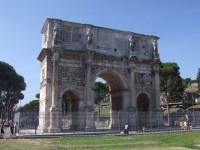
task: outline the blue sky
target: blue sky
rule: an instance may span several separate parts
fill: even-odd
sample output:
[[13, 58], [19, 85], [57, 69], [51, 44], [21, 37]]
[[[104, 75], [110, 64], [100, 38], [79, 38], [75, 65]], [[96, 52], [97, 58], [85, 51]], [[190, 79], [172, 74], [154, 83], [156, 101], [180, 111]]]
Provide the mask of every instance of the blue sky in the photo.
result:
[[154, 35], [160, 37], [158, 44], [160, 56], [162, 62], [176, 62], [180, 67], [180, 73], [183, 78], [187, 78], [196, 79], [198, 68], [200, 68], [200, 62], [198, 58], [200, 57], [200, 0], [0, 0], [0, 61], [5, 61], [14, 67], [18, 73], [24, 77], [27, 85], [27, 89], [24, 93], [25, 97], [22, 103], [22, 105], [29, 102], [31, 100], [35, 99], [35, 95], [39, 92], [40, 62], [36, 59], [42, 48], [41, 43], [42, 40], [40, 31], [47, 17], [48, 18], [55, 18], [72, 22], [92, 24], [92, 25], [145, 34], [150, 35]]

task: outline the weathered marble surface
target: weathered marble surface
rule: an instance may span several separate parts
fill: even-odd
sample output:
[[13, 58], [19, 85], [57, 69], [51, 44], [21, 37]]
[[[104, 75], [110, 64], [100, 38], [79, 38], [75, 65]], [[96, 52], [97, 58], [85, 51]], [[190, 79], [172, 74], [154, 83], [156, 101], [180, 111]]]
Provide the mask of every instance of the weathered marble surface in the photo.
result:
[[[41, 32], [43, 36], [42, 45], [42, 50], [39, 55], [38, 58], [41, 63], [40, 94], [40, 117], [39, 128], [43, 130], [43, 132], [61, 132], [59, 123], [62, 105], [62, 98], [64, 94], [68, 95], [70, 100], [72, 115], [72, 129], [91, 130], [95, 129], [94, 118], [94, 84], [97, 77], [105, 79], [110, 86], [111, 114], [111, 120], [110, 127], [116, 127], [119, 125], [119, 121], [114, 117], [120, 113], [126, 114], [131, 112], [132, 116], [137, 117], [136, 113], [140, 107], [144, 107], [139, 101], [148, 101], [149, 105], [145, 106], [149, 113], [156, 112], [160, 109], [159, 100], [160, 93], [159, 84], [159, 62], [158, 45], [157, 43], [158, 37], [139, 34], [131, 32], [117, 30], [99, 27], [91, 25], [75, 23], [54, 19], [47, 19], [43, 27]], [[133, 129], [136, 125], [135, 120], [132, 118], [127, 118]], [[120, 118], [120, 122], [128, 122], [124, 118]], [[81, 118], [77, 122], [76, 117]]]

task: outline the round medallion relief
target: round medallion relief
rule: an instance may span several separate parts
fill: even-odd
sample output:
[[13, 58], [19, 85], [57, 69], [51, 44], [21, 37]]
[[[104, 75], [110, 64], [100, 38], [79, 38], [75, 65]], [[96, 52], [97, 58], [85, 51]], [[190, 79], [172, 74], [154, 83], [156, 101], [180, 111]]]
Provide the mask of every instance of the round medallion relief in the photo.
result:
[[143, 77], [143, 82], [146, 84], [151, 84], [151, 76], [148, 74], [144, 74]]

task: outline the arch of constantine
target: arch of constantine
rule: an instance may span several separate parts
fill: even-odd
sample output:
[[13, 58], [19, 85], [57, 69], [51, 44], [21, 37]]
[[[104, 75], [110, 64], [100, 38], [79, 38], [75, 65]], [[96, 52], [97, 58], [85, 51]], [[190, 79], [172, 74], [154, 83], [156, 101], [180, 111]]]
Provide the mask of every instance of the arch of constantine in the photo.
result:
[[[42, 49], [37, 59], [41, 62], [40, 93], [40, 112], [38, 129], [40, 129], [44, 132], [61, 132], [61, 117], [63, 105], [63, 100], [66, 96], [67, 102], [64, 107], [68, 107], [71, 115], [71, 120], [70, 129], [77, 130], [84, 130], [89, 131], [95, 129], [94, 112], [94, 94], [95, 80], [99, 77], [103, 79], [109, 84], [110, 92], [110, 121], [109, 126], [111, 129], [119, 126], [119, 123], [127, 123], [130, 128], [134, 130], [137, 124], [135, 120], [139, 113], [160, 114], [159, 63], [159, 58], [157, 42], [159, 38], [155, 36], [150, 36], [131, 32], [105, 28], [86, 24], [75, 23], [56, 19], [47, 19], [42, 29]], [[123, 117], [125, 115], [128, 117]]]

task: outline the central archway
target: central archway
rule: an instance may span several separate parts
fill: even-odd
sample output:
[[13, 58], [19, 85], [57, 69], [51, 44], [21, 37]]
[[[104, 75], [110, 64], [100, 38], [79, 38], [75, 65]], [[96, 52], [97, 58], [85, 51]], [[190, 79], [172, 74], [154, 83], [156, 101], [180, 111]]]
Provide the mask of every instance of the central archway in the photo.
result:
[[[95, 80], [97, 77], [101, 78], [106, 81], [109, 86], [110, 111], [109, 114], [104, 114], [100, 120], [101, 122], [102, 120], [101, 125], [103, 122], [104, 126], [105, 124], [107, 125], [103, 127], [114, 128], [119, 128], [121, 125], [123, 119], [119, 116], [123, 113], [125, 106], [126, 108], [124, 101], [124, 91], [126, 84], [125, 84], [123, 79], [120, 75], [120, 74], [112, 70], [113, 71], [107, 70], [109, 71], [103, 71], [98, 74], [97, 73]], [[98, 123], [97, 123], [95, 123], [95, 127], [98, 128], [99, 128]], [[97, 117], [95, 119], [96, 122], [97, 118], [99, 119], [99, 117]], [[93, 96], [94, 98], [94, 94], [93, 92]], [[96, 81], [92, 82], [95, 83], [95, 82]], [[94, 85], [93, 86], [94, 88]]]

